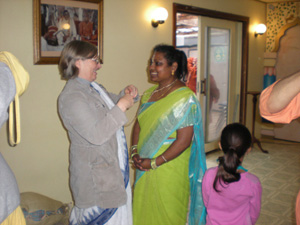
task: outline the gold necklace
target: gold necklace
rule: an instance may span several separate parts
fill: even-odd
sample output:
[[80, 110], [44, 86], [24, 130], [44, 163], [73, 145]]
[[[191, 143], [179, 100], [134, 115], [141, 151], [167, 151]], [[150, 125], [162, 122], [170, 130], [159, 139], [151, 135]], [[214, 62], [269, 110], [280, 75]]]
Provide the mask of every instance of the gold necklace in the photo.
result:
[[152, 93], [153, 94], [160, 91], [173, 85], [177, 80], [176, 78], [174, 81], [166, 86], [159, 89], [154, 90]]
[[159, 99], [166, 93], [167, 93], [168, 90], [170, 90], [170, 88], [174, 85], [177, 80], [176, 78], [174, 81], [166, 86], [159, 89], [154, 90], [151, 94], [149, 98], [150, 100], [153, 95], [154, 94], [166, 88], [168, 88], [166, 92], [165, 92], [157, 98]]
[[[167, 90], [158, 97], [157, 100], [161, 99], [172, 87], [171, 85]], [[151, 95], [149, 99], [153, 96]]]

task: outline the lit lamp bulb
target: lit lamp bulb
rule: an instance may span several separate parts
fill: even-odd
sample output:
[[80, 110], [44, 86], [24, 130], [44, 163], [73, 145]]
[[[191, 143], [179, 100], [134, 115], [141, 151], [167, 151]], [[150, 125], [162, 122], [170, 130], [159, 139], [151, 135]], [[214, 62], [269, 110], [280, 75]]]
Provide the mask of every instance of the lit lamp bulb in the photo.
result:
[[64, 23], [62, 27], [63, 27], [64, 30], [69, 30], [70, 28], [70, 24], [66, 23]]
[[261, 35], [265, 33], [267, 28], [266, 29], [266, 25], [264, 24], [258, 24], [255, 29], [255, 37], [258, 37], [256, 36]]
[[152, 17], [152, 26], [157, 28], [158, 24], [163, 24], [168, 17], [168, 12], [165, 8], [161, 7], [158, 8], [153, 12]]

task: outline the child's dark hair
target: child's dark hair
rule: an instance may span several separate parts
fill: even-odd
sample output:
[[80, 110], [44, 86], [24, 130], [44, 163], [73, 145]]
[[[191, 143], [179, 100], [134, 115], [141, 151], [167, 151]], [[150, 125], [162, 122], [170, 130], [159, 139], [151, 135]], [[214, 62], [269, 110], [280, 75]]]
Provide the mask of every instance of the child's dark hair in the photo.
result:
[[220, 142], [222, 150], [225, 156], [219, 157], [219, 165], [218, 169], [213, 185], [214, 189], [218, 192], [220, 191], [217, 188], [217, 183], [221, 184], [222, 180], [226, 184], [234, 182], [239, 181], [240, 177], [240, 173], [237, 172], [237, 168], [241, 163], [240, 158], [244, 156], [244, 155], [251, 146], [252, 140], [251, 135], [248, 129], [244, 125], [237, 123], [233, 123], [226, 126], [223, 130], [221, 134], [221, 138]]
[[177, 50], [174, 46], [163, 44], [159, 44], [154, 47], [153, 52], [159, 52], [164, 53], [164, 55], [167, 61], [169, 66], [171, 66], [175, 61], [178, 65], [178, 67], [176, 71], [175, 72], [176, 77], [180, 80], [185, 81], [188, 70], [187, 69], [187, 59], [186, 55], [183, 51], [179, 50]]

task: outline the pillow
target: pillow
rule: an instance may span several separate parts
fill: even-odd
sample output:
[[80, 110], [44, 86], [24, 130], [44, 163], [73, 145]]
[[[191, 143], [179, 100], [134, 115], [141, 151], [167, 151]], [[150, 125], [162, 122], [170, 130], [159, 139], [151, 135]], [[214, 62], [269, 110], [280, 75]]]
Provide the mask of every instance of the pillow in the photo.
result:
[[70, 206], [69, 204], [65, 204], [61, 202], [40, 194], [32, 192], [25, 192], [20, 194], [21, 198], [21, 202], [20, 205], [24, 214], [26, 221], [27, 225], [47, 225], [64, 224], [68, 224], [68, 220], [69, 216]]

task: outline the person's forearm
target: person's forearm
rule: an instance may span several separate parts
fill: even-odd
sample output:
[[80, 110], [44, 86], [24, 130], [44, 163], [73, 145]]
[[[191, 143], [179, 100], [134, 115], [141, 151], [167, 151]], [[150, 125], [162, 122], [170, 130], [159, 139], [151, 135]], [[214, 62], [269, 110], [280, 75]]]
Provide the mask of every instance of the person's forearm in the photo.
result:
[[193, 136], [193, 128], [191, 125], [190, 127], [186, 127], [179, 130], [177, 130], [177, 137], [176, 139], [164, 153], [156, 158], [156, 164], [159, 166], [166, 162], [170, 161], [174, 159], [180, 155], [190, 146]]
[[138, 143], [140, 128], [138, 121], [137, 119], [136, 122], [134, 124], [132, 132], [132, 143], [131, 141], [132, 146], [135, 145], [139, 144]]
[[277, 83], [275, 84], [267, 102], [267, 108], [270, 113], [276, 113], [280, 111], [286, 107], [289, 103], [300, 91], [300, 71], [296, 72], [296, 73], [281, 80]]
[[181, 143], [177, 140], [175, 140], [169, 148], [161, 155], [156, 158], [156, 162], [157, 166], [159, 166], [178, 157], [180, 155], [190, 146], [184, 143]]

